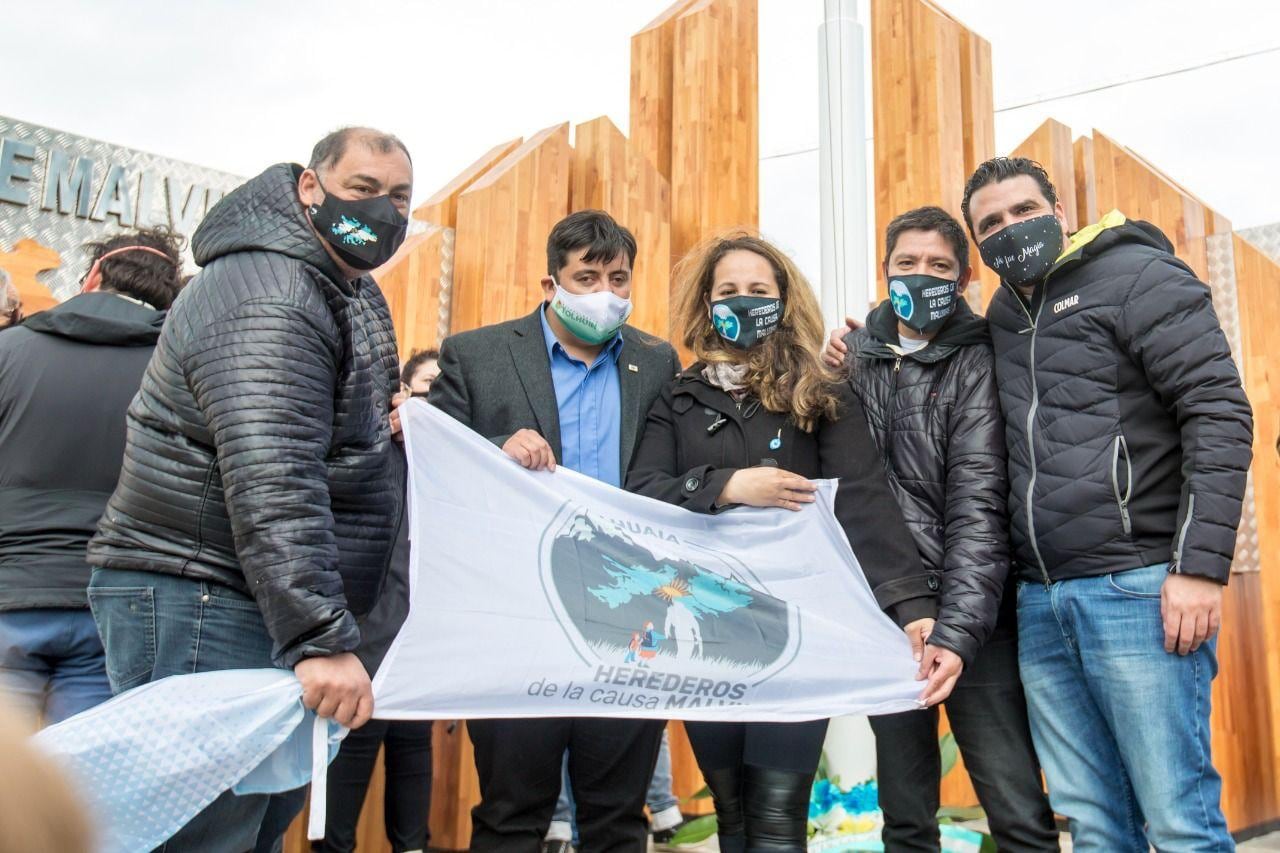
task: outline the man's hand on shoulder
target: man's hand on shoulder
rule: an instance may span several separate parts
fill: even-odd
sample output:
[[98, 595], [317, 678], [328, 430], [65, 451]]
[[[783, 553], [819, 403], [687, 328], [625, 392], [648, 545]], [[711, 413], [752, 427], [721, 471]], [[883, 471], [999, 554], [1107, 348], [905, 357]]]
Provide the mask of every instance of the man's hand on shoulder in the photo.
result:
[[350, 729], [356, 729], [368, 722], [373, 712], [373, 698], [370, 678], [363, 665], [353, 653], [341, 653], [331, 656], [306, 658], [294, 665], [294, 673], [302, 685], [304, 706], [315, 711], [320, 717], [329, 718]]
[[831, 331], [826, 348], [823, 354], [823, 358], [827, 365], [833, 368], [841, 368], [848, 353], [848, 348], [843, 339], [848, 334], [861, 328], [863, 324], [851, 317], [846, 317], [845, 326], [837, 328]]
[[1217, 636], [1221, 623], [1223, 584], [1210, 578], [1179, 573], [1170, 573], [1161, 587], [1161, 611], [1165, 634], [1165, 651], [1185, 655], [1198, 649], [1207, 640]]
[[534, 430], [526, 428], [513, 433], [502, 446], [502, 451], [524, 467], [533, 470], [555, 470], [556, 464], [553, 450], [544, 437]]

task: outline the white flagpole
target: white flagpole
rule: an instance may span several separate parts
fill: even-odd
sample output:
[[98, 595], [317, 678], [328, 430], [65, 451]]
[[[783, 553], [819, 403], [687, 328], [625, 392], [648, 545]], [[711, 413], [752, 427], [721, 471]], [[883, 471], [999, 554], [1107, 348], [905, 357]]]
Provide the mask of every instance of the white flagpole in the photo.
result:
[[820, 296], [825, 320], [830, 329], [843, 324], [845, 315], [866, 305], [868, 288], [866, 131], [864, 93], [864, 57], [862, 28], [857, 19], [857, 0], [824, 0], [824, 23], [819, 27], [820, 163], [820, 222], [822, 255]]

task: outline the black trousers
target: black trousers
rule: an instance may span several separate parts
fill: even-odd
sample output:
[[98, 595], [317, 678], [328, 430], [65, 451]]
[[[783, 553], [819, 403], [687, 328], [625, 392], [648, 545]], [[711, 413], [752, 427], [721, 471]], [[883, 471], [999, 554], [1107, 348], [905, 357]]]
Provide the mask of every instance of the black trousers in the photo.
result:
[[549, 825], [560, 792], [562, 761], [567, 749], [570, 784], [575, 804], [582, 853], [634, 853], [645, 850], [649, 826], [644, 813], [646, 791], [656, 762], [665, 721], [597, 718], [558, 718], [550, 719], [504, 719], [468, 721], [482, 800], [472, 811], [471, 850], [480, 853], [537, 853]]
[[386, 781], [384, 803], [385, 832], [394, 853], [425, 849], [429, 838], [429, 819], [432, 776], [432, 723], [428, 721], [389, 721], [376, 719], [348, 734], [329, 769], [325, 839], [312, 845], [314, 853], [350, 853], [355, 850], [357, 825], [380, 746], [385, 744]]
[[686, 722], [686, 729], [700, 768], [713, 796], [718, 822], [718, 838], [722, 853], [765, 851], [803, 851], [806, 846], [806, 826], [812, 786], [829, 722], [824, 719], [797, 723], [770, 723]]
[[[1001, 627], [979, 652], [971, 668], [964, 673], [945, 704], [956, 742], [988, 820], [993, 837], [1000, 851], [1059, 851], [1059, 838], [1049, 803], [1042, 789], [1039, 764], [1030, 735], [1025, 701], [1018, 673], [1016, 632]], [[869, 718], [876, 737], [877, 771], [880, 805], [884, 815], [883, 842], [888, 853], [940, 850], [940, 840], [937, 819], [941, 774], [937, 709], [931, 709]]]

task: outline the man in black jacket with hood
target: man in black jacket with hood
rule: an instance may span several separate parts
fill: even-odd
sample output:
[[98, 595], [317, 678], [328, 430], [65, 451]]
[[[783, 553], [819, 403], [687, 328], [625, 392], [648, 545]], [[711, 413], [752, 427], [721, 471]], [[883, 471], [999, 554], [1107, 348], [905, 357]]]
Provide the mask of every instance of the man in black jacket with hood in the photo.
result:
[[161, 330], [166, 310], [179, 290], [181, 278], [181, 239], [160, 229], [122, 234], [88, 246], [91, 264], [82, 294], [33, 316], [0, 337], [0, 685], [52, 725], [111, 697], [102, 645], [85, 596], [91, 570], [84, 551], [118, 479], [125, 440], [125, 412], [138, 387]]
[[[1005, 447], [988, 325], [961, 298], [970, 278], [967, 237], [961, 225], [941, 208], [924, 206], [896, 217], [887, 227], [884, 269], [890, 296], [868, 315], [866, 326], [845, 336], [850, 380], [861, 401], [888, 470], [891, 487], [937, 591], [938, 617], [921, 652], [922, 670], [936, 665], [961, 676], [946, 703], [949, 721], [1000, 850], [1057, 851], [1058, 837], [1042, 787], [1018, 672], [1016, 626], [1012, 595], [1002, 599], [1008, 573]], [[937, 817], [941, 777], [937, 709], [871, 717], [877, 748], [877, 775], [886, 851], [936, 851], [941, 848]]]
[[1164, 234], [1148, 223], [1127, 221], [1117, 210], [1068, 238], [1062, 206], [1043, 168], [1024, 158], [998, 158], [980, 165], [966, 185], [962, 210], [985, 263], [1003, 278], [989, 311], [1009, 456], [1013, 544], [1018, 574], [1019, 657], [1034, 738], [1055, 809], [1069, 819], [1076, 849], [1119, 851], [1233, 849], [1220, 806], [1221, 782], [1210, 757], [1210, 683], [1217, 668], [1215, 643], [1251, 456], [1252, 413], [1206, 286], [1177, 258]]
[[[307, 168], [282, 162], [236, 189], [211, 210], [192, 238], [195, 259], [203, 268], [175, 303], [129, 414], [124, 469], [88, 552], [95, 569], [88, 595], [106, 647], [108, 673], [117, 692], [177, 673], [275, 666], [294, 669], [307, 706], [354, 729], [373, 713], [369, 674], [353, 653], [361, 640], [357, 620], [371, 609], [385, 574], [404, 495], [394, 462], [390, 410], [399, 380], [394, 334], [386, 302], [367, 272], [386, 262], [404, 240], [412, 180], [411, 160], [399, 139], [368, 128], [346, 128], [318, 142]], [[226, 792], [168, 842], [168, 850], [242, 851], [253, 846], [268, 806], [266, 795], [238, 797]]]

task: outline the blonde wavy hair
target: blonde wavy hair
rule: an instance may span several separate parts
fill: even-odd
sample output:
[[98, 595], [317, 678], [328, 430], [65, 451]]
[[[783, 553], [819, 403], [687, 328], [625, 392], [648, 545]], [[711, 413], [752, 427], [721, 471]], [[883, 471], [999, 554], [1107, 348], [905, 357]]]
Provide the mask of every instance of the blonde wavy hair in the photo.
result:
[[[832, 388], [837, 377], [823, 364], [820, 355], [826, 336], [820, 306], [807, 279], [783, 252], [759, 236], [747, 231], [735, 231], [706, 240], [681, 259], [672, 271], [676, 285], [675, 328], [680, 329], [683, 344], [701, 361], [746, 364], [745, 385], [767, 411], [789, 414], [800, 429], [811, 433], [819, 418], [836, 418], [837, 400]], [[749, 251], [765, 259], [773, 270], [785, 306], [779, 329], [749, 350], [734, 349], [716, 333], [710, 317], [710, 299], [717, 264], [732, 251]]]

